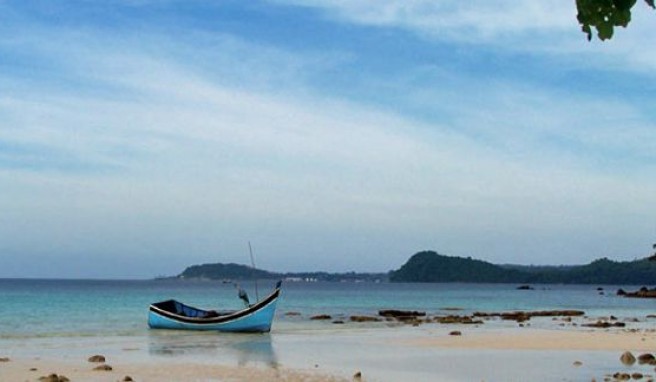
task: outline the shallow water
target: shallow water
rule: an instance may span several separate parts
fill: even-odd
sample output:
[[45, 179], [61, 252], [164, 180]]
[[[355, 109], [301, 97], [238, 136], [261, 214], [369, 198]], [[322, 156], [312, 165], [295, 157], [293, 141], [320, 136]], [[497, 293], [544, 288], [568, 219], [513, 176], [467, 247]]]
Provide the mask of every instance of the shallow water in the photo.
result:
[[[631, 299], [614, 296], [618, 287], [631, 290], [637, 287], [617, 286], [603, 286], [605, 294], [600, 295], [595, 285], [534, 285], [535, 290], [516, 290], [517, 284], [458, 284], [326, 283], [283, 283], [283, 291], [274, 325], [274, 331], [322, 330], [331, 324], [308, 321], [307, 317], [316, 314], [328, 314], [338, 317], [354, 314], [375, 315], [377, 310], [389, 308], [421, 310], [434, 314], [452, 314], [451, 308], [463, 309], [456, 314], [466, 314], [478, 311], [537, 310], [548, 309], [582, 309], [590, 316], [644, 317], [656, 313], [656, 300]], [[180, 300], [191, 305], [211, 309], [238, 309], [243, 306], [233, 285], [214, 281], [166, 280], [119, 281], [77, 280], [24, 280], [0, 279], [0, 338], [18, 338], [82, 336], [131, 336], [147, 334], [147, 311], [150, 303], [171, 298]], [[275, 282], [258, 282], [259, 298], [269, 292]], [[242, 286], [249, 292], [252, 301], [256, 298], [253, 284], [246, 283]], [[292, 311], [302, 313], [301, 317], [290, 317], [283, 314]]]

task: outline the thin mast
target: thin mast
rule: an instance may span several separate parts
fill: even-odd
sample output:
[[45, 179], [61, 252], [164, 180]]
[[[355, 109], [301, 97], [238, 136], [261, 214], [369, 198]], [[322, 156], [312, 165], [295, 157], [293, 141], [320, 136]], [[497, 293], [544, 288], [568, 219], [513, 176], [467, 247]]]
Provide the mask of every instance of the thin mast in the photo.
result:
[[[249, 250], [252, 268], [253, 269], [253, 273], [255, 273], [256, 269], [254, 259], [252, 248], [250, 241], [248, 241]], [[257, 277], [255, 277], [255, 288], [256, 298], [256, 302], [259, 302], [258, 288], [257, 281]]]

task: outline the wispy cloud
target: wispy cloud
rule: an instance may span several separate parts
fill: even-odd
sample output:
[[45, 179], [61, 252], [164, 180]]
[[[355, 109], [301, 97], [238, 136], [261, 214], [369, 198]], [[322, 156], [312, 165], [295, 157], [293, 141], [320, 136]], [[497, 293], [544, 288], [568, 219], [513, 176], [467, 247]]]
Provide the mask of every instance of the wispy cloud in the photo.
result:
[[[315, 83], [313, 79], [353, 64], [359, 53], [348, 49], [320, 52], [250, 41], [233, 34], [191, 28], [180, 38], [153, 25], [135, 36], [114, 29], [61, 27], [32, 21], [13, 24], [14, 38], [3, 32], [0, 44], [8, 71], [0, 71], [0, 184], [2, 188], [0, 232], [13, 239], [2, 243], [4, 253], [63, 253], [73, 257], [96, 251], [128, 261], [158, 256], [170, 264], [150, 273], [171, 273], [191, 261], [179, 253], [189, 254], [197, 262], [214, 260], [215, 251], [236, 254], [227, 260], [238, 261], [244, 240], [260, 238], [285, 261], [288, 268], [388, 269], [399, 265], [413, 249], [433, 248], [457, 254], [475, 254], [496, 261], [550, 262], [555, 251], [563, 251], [556, 261], [580, 262], [602, 255], [634, 256], [628, 249], [649, 235], [656, 184], [648, 175], [655, 169], [653, 117], [643, 104], [592, 93], [487, 73], [475, 77], [452, 68], [413, 65], [394, 71], [401, 76], [358, 72], [359, 96], [341, 97]], [[331, 8], [342, 20], [385, 27], [400, 26], [431, 37], [445, 24], [449, 38], [481, 41], [541, 29], [559, 31], [567, 27], [539, 4], [521, 2], [517, 9], [540, 20], [493, 20], [481, 19], [485, 9], [466, 4], [435, 5], [419, 2], [385, 2], [373, 11], [363, 3], [294, 3]], [[445, 11], [457, 13], [457, 20], [447, 20]]]
[[367, 0], [357, 1], [281, 0], [277, 2], [325, 9], [338, 18], [371, 26], [396, 27], [416, 32], [437, 39], [487, 43], [491, 41], [519, 33], [523, 34], [548, 31], [561, 31], [569, 28], [575, 20], [576, 11], [574, 4], [563, 2], [558, 4], [527, 1], [446, 1], [414, 0], [410, 1], [394, 0], [372, 1]]

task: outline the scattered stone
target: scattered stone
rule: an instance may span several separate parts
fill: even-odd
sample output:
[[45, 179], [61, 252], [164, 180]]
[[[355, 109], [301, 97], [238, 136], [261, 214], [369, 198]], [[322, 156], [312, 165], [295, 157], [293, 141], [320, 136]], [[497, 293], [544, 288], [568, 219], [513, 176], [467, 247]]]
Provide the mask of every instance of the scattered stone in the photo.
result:
[[355, 316], [350, 316], [350, 320], [354, 322], [376, 322], [381, 321], [380, 319], [376, 317], [367, 316], [363, 316], [353, 315]]
[[134, 380], [129, 376], [125, 376], [122, 380], [122, 382], [134, 382]]
[[638, 372], [634, 372], [631, 376], [634, 380], [639, 380], [643, 378], [643, 374]]
[[598, 328], [622, 327], [624, 327], [627, 325], [623, 322], [612, 322], [603, 321], [599, 320], [598, 322], [592, 323], [582, 324], [581, 326], [587, 327]]
[[329, 320], [333, 318], [329, 315], [325, 314], [319, 314], [321, 315], [316, 315], [309, 318], [312, 320]]
[[88, 362], [97, 363], [105, 362], [106, 360], [104, 356], [102, 355], [94, 355], [88, 358]]
[[36, 371], [39, 369], [32, 367], [34, 368], [30, 368], [29, 371]]
[[630, 380], [632, 376], [627, 373], [623, 373], [617, 372], [612, 376], [617, 380]]
[[11, 360], [7, 357], [0, 357], [0, 362], [8, 362]]
[[521, 285], [516, 288], [518, 290], [534, 290], [534, 288], [529, 285]]
[[620, 360], [623, 364], [628, 366], [633, 365], [636, 361], [636, 359], [632, 353], [628, 351], [626, 351], [621, 355]]
[[302, 314], [299, 312], [294, 311], [290, 311], [285, 313], [285, 316], [299, 316]]
[[344, 321], [342, 320], [336, 320], [331, 322], [334, 324], [344, 324]]
[[70, 382], [69, 378], [63, 375], [58, 375], [54, 373], [51, 374], [47, 376], [43, 376], [38, 379], [41, 382]]
[[460, 336], [462, 335], [461, 331], [451, 331], [449, 334], [449, 335], [454, 336]]
[[[620, 295], [625, 297], [636, 298], [656, 298], [656, 288], [652, 289], [649, 289], [643, 286], [638, 291], [632, 292], [627, 292], [622, 290], [618, 290], [617, 295]], [[624, 293], [621, 294], [620, 291]]]
[[357, 371], [353, 376], [353, 379], [358, 381], [361, 380], [362, 376], [362, 375], [361, 371]]
[[483, 324], [483, 321], [479, 319], [475, 321], [472, 317], [468, 316], [452, 315], [447, 316], [438, 316], [434, 317], [434, 321], [443, 324]]
[[554, 317], [583, 316], [585, 312], [577, 310], [552, 310], [548, 311], [520, 311], [510, 312], [492, 313], [476, 312], [472, 315], [475, 317], [499, 317], [504, 320], [514, 320], [518, 322], [523, 322], [528, 320], [533, 317]]
[[582, 362], [577, 360], [578, 361], [574, 361], [573, 364], [574, 366], [578, 367], [582, 365]]
[[92, 370], [99, 371], [112, 371], [113, 369], [110, 365], [104, 364], [97, 366]]
[[413, 317], [426, 316], [426, 312], [414, 311], [409, 311], [389, 309], [390, 310], [380, 310], [378, 311], [378, 315], [385, 317], [396, 317], [394, 318], [403, 317]]
[[638, 363], [641, 364], [653, 364], [653, 362], [656, 362], [656, 357], [654, 357], [654, 355], [650, 353], [645, 353], [638, 356]]

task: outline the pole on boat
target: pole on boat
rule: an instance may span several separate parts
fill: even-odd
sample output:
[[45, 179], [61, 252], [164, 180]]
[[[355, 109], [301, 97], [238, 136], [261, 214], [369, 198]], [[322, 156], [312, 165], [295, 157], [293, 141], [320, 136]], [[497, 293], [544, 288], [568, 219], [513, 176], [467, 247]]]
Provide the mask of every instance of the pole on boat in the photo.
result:
[[[250, 241], [248, 241], [249, 250], [252, 268], [254, 274], [256, 269], [254, 259], [252, 248]], [[256, 298], [256, 302], [259, 302], [258, 288], [257, 281], [257, 277], [255, 277], [255, 288]]]

